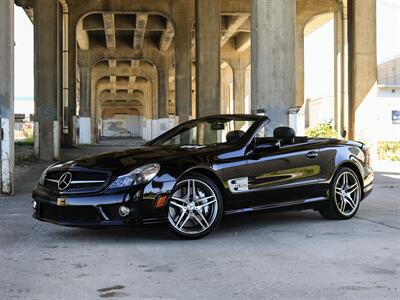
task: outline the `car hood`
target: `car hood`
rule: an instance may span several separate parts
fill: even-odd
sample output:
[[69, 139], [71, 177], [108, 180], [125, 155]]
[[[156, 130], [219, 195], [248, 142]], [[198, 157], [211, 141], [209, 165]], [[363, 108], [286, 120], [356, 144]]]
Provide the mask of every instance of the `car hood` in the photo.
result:
[[69, 169], [93, 169], [105, 171], [109, 171], [113, 173], [121, 173], [128, 172], [136, 167], [143, 166], [143, 165], [156, 162], [162, 165], [170, 165], [177, 161], [188, 160], [196, 161], [203, 160], [211, 154], [215, 154], [226, 148], [220, 146], [197, 148], [168, 147], [142, 146], [143, 147], [131, 148], [125, 150], [109, 152], [84, 157], [56, 165], [52, 168]]

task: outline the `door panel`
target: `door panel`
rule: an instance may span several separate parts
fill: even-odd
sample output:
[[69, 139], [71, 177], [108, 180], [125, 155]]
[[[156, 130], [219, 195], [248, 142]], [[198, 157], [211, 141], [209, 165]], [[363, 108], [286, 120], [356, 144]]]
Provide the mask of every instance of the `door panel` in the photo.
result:
[[284, 146], [277, 150], [271, 151], [257, 157], [252, 155], [248, 156], [246, 168], [248, 173], [248, 199], [251, 206], [265, 205], [302, 200], [311, 197], [317, 184], [321, 170], [321, 164], [319, 156], [319, 149], [314, 145], [305, 144], [303, 145], [294, 145]]

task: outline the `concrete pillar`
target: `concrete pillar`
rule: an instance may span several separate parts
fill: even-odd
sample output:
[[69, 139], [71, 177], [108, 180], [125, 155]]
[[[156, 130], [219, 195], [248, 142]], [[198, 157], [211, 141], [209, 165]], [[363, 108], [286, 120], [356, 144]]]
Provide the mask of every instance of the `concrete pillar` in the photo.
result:
[[0, 106], [1, 128], [2, 133], [1, 146], [1, 194], [12, 195], [14, 190], [14, 1], [10, 0], [2, 0], [0, 3], [0, 85]]
[[373, 109], [368, 109], [368, 105], [376, 99], [377, 69], [376, 42], [376, 0], [350, 0], [348, 4], [349, 40], [349, 138], [352, 139], [370, 140], [376, 137], [371, 136], [376, 132], [376, 128], [373, 128], [373, 122], [371, 122]]
[[237, 114], [244, 114], [245, 112], [245, 82], [246, 66], [238, 65], [240, 66], [233, 66], [233, 89], [234, 109], [234, 113]]
[[79, 144], [91, 144], [91, 132], [92, 134], [91, 123], [91, 70], [90, 66], [84, 65], [79, 67], [80, 73], [80, 98], [79, 121]]
[[65, 55], [67, 61], [65, 66], [66, 78], [64, 78], [66, 85], [64, 89], [68, 95], [66, 101], [64, 104], [64, 118], [66, 123], [64, 127], [67, 127], [67, 132], [64, 131], [63, 142], [65, 147], [77, 147], [77, 124], [76, 111], [77, 113], [76, 105], [77, 105], [76, 101], [77, 97], [76, 92], [76, 26], [79, 16], [78, 14], [73, 14], [70, 12], [67, 16], [67, 24], [62, 25], [68, 29], [64, 31], [64, 42], [68, 47], [64, 47]]
[[35, 95], [35, 123], [37, 136], [35, 140], [38, 143], [35, 148], [37, 151], [36, 155], [39, 160], [50, 161], [59, 159], [60, 155], [59, 151], [60, 131], [58, 116], [59, 116], [58, 97], [59, 96], [57, 83], [60, 79], [60, 74], [58, 66], [59, 45], [58, 40], [58, 16], [60, 12], [60, 7], [58, 1], [48, 0], [35, 1], [34, 36]]
[[299, 107], [303, 106], [304, 102], [304, 23], [296, 23], [296, 57], [295, 61], [296, 69], [296, 106]]
[[334, 13], [334, 127], [337, 131], [340, 138], [341, 134], [341, 126], [342, 122], [341, 119], [342, 115], [341, 112], [343, 109], [342, 105], [343, 103], [342, 99], [343, 95], [343, 79], [343, 61], [342, 57], [344, 53], [343, 52], [343, 4], [340, 2], [338, 2], [337, 7]]
[[[185, 22], [177, 23], [175, 37], [175, 72], [176, 94], [175, 100], [176, 110], [176, 114], [179, 118], [179, 123], [189, 120], [191, 113], [192, 81], [191, 74], [192, 61], [191, 54], [191, 39], [192, 31], [191, 33], [192, 25], [189, 19]], [[179, 19], [183, 19], [183, 17]]]
[[196, 19], [195, 23], [196, 27], [196, 105], [197, 116], [200, 117], [220, 113], [220, 84], [221, 80], [220, 76], [220, 39], [221, 5], [220, 0], [196, 0], [196, 9], [195, 13]]
[[168, 99], [169, 99], [168, 95], [169, 91], [169, 70], [170, 64], [169, 59], [167, 59], [163, 54], [161, 58], [160, 56], [160, 63], [157, 67], [158, 73], [158, 118], [160, 119], [164, 119], [168, 118]]
[[252, 87], [252, 110], [264, 109], [266, 114], [271, 119], [270, 130], [278, 126], [287, 126], [289, 122], [288, 115], [288, 110], [295, 106], [295, 78], [296, 74], [295, 61], [295, 34], [296, 4], [296, 0], [267, 1], [263, 0], [252, 0], [252, 51], [252, 77], [251, 81]]

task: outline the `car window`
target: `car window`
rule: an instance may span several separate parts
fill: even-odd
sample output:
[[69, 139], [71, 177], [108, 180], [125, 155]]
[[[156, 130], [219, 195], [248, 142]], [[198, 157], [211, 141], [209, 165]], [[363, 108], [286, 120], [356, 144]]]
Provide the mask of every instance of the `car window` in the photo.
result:
[[190, 145], [201, 146], [215, 144], [227, 143], [227, 137], [228, 133], [235, 134], [239, 136], [239, 137], [245, 134], [254, 123], [252, 120], [214, 120], [212, 121], [208, 120], [204, 121], [193, 122], [190, 127], [183, 128], [176, 132], [171, 132], [171, 134], [165, 136], [156, 141], [153, 145], [162, 145], [183, 146]]

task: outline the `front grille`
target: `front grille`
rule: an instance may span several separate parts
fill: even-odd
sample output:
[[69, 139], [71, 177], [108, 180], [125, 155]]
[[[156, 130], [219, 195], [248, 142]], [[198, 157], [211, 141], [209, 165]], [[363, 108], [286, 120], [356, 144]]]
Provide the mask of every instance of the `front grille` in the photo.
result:
[[[46, 176], [44, 186], [48, 189], [53, 192], [60, 193], [58, 192], [67, 193], [74, 193], [91, 192], [95, 192], [101, 190], [107, 183], [108, 177], [108, 173], [104, 172], [94, 171], [49, 171]], [[71, 182], [67, 188], [59, 190], [58, 183], [61, 177], [67, 173], [71, 173]]]
[[50, 204], [44, 203], [40, 203], [40, 218], [51, 220], [58, 222], [67, 222], [90, 223], [97, 223], [103, 221], [100, 217], [96, 208], [92, 206], [58, 206]]

